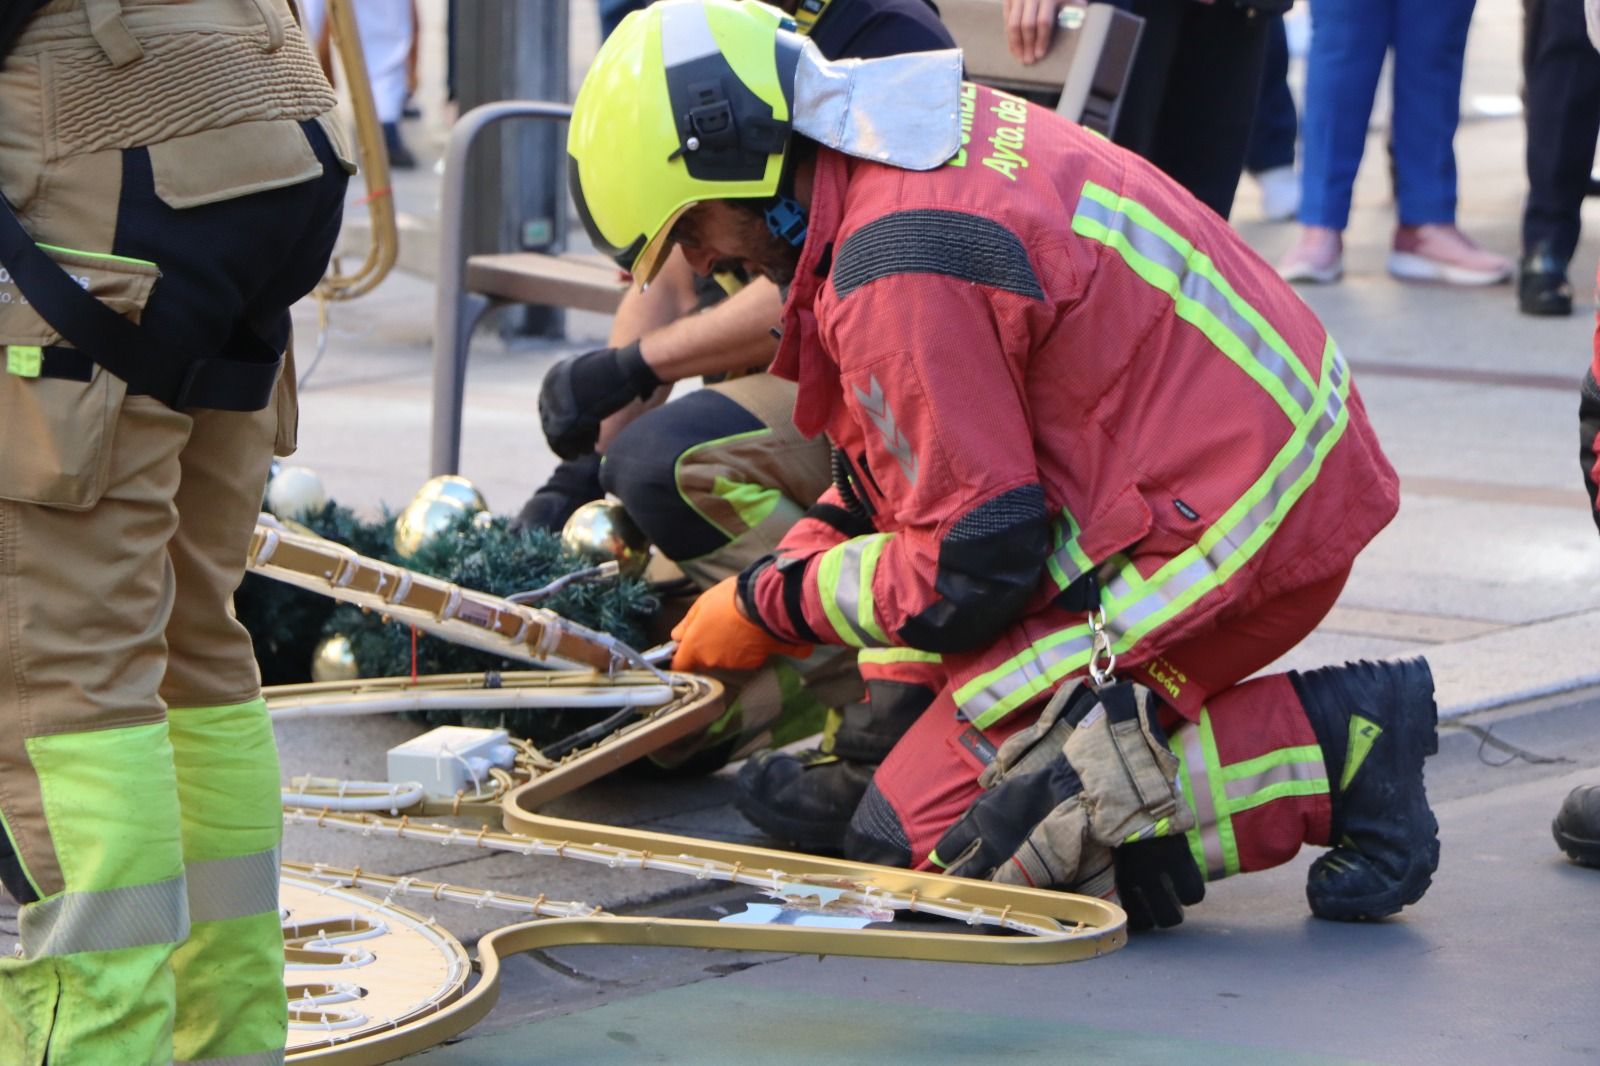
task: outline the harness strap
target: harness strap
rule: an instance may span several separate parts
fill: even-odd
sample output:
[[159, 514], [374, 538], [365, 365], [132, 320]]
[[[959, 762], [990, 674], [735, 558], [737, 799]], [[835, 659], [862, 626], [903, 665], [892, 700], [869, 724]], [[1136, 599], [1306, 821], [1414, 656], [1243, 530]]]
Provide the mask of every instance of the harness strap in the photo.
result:
[[[204, 358], [183, 365], [169, 357], [146, 332], [80, 287], [27, 233], [8, 200], [0, 194], [0, 261], [35, 311], [84, 356], [128, 383], [130, 393], [151, 395], [173, 409], [195, 407], [234, 411], [259, 411], [270, 401], [284, 357], [241, 323], [223, 350], [245, 354], [245, 359]], [[8, 54], [24, 26], [46, 0], [23, 0], [0, 11], [0, 62]], [[97, 5], [113, 12], [120, 27], [120, 3], [112, 0]], [[78, 377], [80, 368], [61, 366], [62, 376]]]

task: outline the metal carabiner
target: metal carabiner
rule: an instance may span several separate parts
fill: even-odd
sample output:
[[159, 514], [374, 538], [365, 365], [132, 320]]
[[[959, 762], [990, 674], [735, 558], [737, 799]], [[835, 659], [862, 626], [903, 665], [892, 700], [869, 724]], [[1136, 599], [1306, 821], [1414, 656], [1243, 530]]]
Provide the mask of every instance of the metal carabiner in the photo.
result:
[[1087, 615], [1091, 634], [1091, 654], [1088, 666], [1088, 671], [1091, 684], [1097, 690], [1115, 681], [1114, 671], [1117, 658], [1113, 649], [1111, 636], [1106, 627], [1105, 609], [1103, 603]]

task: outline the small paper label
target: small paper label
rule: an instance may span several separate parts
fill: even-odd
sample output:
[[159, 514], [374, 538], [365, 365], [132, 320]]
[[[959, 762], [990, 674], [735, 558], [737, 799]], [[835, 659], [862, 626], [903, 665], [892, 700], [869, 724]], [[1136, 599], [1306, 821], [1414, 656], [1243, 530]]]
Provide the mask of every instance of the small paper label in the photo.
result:
[[25, 378], [38, 378], [42, 370], [42, 349], [38, 346], [16, 345], [7, 345], [6, 369], [8, 373]]

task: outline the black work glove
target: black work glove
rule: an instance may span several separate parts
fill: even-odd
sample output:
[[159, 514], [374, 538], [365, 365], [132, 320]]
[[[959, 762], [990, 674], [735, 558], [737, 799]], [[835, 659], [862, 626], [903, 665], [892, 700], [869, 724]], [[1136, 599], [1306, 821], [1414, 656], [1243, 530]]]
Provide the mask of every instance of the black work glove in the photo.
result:
[[1205, 881], [1191, 854], [1186, 838], [1179, 835], [1151, 839], [1117, 847], [1112, 852], [1118, 898], [1127, 915], [1129, 931], [1144, 931], [1154, 927], [1167, 928], [1181, 924], [1184, 916], [1183, 906], [1201, 902], [1205, 894]]
[[602, 349], [559, 361], [547, 374], [540, 392], [539, 409], [542, 428], [550, 447], [559, 457], [571, 460], [594, 450], [602, 420], [636, 399], [645, 399], [662, 383], [642, 357], [639, 344], [635, 343], [622, 348]]
[[602, 498], [605, 494], [600, 481], [601, 456], [591, 453], [560, 463], [545, 484], [533, 494], [510, 524], [512, 530], [542, 529], [558, 533], [573, 512], [585, 503]]
[[1010, 776], [979, 796], [956, 823], [941, 837], [933, 852], [948, 875], [987, 880], [997, 867], [1015, 854], [1033, 830], [1055, 807], [1082, 791], [1081, 781], [1064, 756], [1059, 756], [1041, 770]]

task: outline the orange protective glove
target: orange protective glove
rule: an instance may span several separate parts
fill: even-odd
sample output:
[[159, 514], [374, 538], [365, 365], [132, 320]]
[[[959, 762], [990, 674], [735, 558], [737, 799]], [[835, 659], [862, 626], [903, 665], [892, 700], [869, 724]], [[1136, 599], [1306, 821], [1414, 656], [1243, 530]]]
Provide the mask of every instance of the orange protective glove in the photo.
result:
[[813, 651], [810, 644], [790, 644], [778, 640], [744, 615], [737, 603], [737, 577], [728, 577], [703, 593], [691, 606], [687, 614], [672, 631], [671, 636], [679, 643], [672, 660], [672, 670], [679, 672], [697, 672], [709, 669], [752, 670], [764, 664], [770, 656], [781, 654], [803, 659]]

